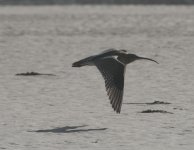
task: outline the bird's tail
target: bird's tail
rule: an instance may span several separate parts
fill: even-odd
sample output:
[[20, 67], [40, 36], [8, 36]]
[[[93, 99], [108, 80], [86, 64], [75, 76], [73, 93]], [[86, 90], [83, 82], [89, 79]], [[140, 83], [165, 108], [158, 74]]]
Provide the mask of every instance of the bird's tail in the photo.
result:
[[80, 67], [84, 66], [89, 65], [89, 66], [94, 65], [93, 58], [95, 57], [88, 57], [86, 58], [85, 58], [76, 62], [75, 61], [72, 65], [72, 67]]

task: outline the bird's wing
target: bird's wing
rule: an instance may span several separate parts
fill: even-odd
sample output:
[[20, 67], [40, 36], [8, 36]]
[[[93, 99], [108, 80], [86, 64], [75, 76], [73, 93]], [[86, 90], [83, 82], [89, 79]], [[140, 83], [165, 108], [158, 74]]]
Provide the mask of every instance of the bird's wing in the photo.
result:
[[111, 52], [118, 51], [116, 49], [112, 48], [105, 50], [100, 53], [99, 55]]
[[[103, 55], [108, 56], [118, 55], [120, 53], [125, 53], [126, 55], [127, 51], [128, 50], [121, 49], [119, 50], [112, 48], [108, 49], [103, 51], [99, 54], [96, 56], [105, 56]], [[116, 55], [116, 53], [117, 53], [117, 54]]]
[[105, 85], [107, 93], [108, 97], [109, 95], [110, 102], [114, 110], [118, 113], [120, 113], [121, 109], [122, 102], [123, 96], [124, 81], [125, 65], [124, 65], [118, 61], [118, 60], [113, 57], [106, 57], [99, 59], [96, 62], [95, 60], [95, 64], [101, 73], [105, 81]]

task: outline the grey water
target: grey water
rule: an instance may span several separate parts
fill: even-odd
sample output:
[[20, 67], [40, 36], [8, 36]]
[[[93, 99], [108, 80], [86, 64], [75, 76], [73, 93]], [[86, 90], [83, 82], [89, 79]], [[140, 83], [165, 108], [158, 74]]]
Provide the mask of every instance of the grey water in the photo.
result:
[[[64, 149], [136, 149], [187, 150], [194, 149], [194, 67], [194, 41], [194, 22], [193, 18], [194, 10], [192, 6], [80, 6], [70, 6], [6, 6], [0, 7], [0, 149], [39, 149], [43, 150]], [[131, 53], [157, 60], [159, 65], [146, 61], [137, 61], [127, 66], [125, 78], [124, 103], [120, 114], [116, 114], [112, 109], [105, 91], [104, 82], [98, 70], [94, 67], [72, 68], [71, 64], [75, 61], [100, 52], [108, 48], [128, 49]], [[16, 73], [35, 72], [47, 74], [53, 74], [56, 76], [15, 76]], [[171, 104], [165, 105], [139, 105], [134, 103], [151, 103], [155, 101], [163, 101]], [[168, 111], [172, 113], [139, 113], [148, 109]], [[29, 131], [43, 131], [45, 132], [27, 132]], [[46, 131], [57, 131], [58, 132], [46, 132]], [[70, 129], [74, 131], [65, 132]]]

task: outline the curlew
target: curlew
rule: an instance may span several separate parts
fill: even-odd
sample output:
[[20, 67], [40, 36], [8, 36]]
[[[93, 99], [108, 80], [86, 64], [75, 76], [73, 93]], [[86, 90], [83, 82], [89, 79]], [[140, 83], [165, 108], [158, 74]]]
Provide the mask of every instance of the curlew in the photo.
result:
[[126, 65], [136, 60], [147, 60], [152, 61], [156, 63], [158, 63], [158, 62], [152, 59], [144, 57], [140, 57], [134, 54], [130, 54], [125, 50], [124, 50], [109, 49], [97, 55], [94, 55], [83, 59], [73, 63], [72, 66], [73, 67], [92, 66], [96, 66], [102, 75], [105, 81], [105, 87], [113, 109], [118, 113], [122, 112], [121, 111], [121, 107], [123, 98], [124, 84], [124, 78]]

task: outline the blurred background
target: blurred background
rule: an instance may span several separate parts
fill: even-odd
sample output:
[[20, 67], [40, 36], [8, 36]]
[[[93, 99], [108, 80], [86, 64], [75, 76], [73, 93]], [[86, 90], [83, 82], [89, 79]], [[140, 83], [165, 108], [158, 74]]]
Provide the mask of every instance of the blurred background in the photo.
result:
[[186, 4], [184, 5], [194, 4], [194, 0], [0, 0], [0, 4], [4, 5], [9, 4], [14, 5], [18, 5], [22, 4], [23, 5], [40, 5], [47, 4], [45, 5], [60, 4]]

